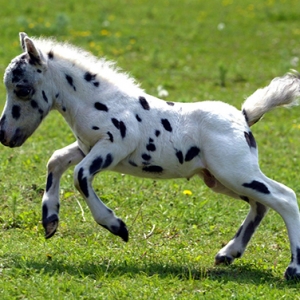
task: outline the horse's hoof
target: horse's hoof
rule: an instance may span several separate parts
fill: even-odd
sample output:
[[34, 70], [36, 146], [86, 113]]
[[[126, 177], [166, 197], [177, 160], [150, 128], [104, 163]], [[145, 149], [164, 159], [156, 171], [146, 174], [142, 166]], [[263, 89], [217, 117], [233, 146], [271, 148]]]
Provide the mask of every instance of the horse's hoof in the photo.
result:
[[43, 222], [43, 226], [45, 230], [45, 238], [48, 239], [52, 237], [55, 233], [57, 229], [59, 221], [57, 215], [52, 215], [44, 221]]
[[115, 234], [119, 236], [124, 240], [122, 241], [128, 242], [129, 239], [129, 235], [127, 227], [125, 223], [120, 219], [119, 218], [120, 226], [118, 230]]
[[232, 263], [234, 259], [235, 258], [223, 255], [217, 255], [215, 258], [215, 265], [219, 265], [221, 264], [228, 265], [232, 264]]
[[119, 226], [112, 225], [114, 226], [109, 227], [105, 225], [103, 225], [99, 223], [97, 223], [103, 227], [108, 230], [115, 235], [116, 235], [122, 238], [124, 240], [122, 241], [128, 242], [129, 236], [128, 230], [125, 223], [120, 219], [118, 219], [119, 223]]
[[293, 281], [298, 281], [299, 283], [300, 279], [300, 273], [297, 273], [297, 269], [292, 267], [288, 267], [285, 272], [284, 276], [286, 280]]

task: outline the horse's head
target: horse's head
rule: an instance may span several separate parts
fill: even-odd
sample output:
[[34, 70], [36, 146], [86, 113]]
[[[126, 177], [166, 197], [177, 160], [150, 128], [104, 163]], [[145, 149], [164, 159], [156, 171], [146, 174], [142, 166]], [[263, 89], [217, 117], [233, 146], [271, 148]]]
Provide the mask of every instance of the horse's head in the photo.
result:
[[29, 38], [25, 33], [20, 33], [20, 40], [23, 53], [12, 60], [5, 71], [4, 80], [7, 92], [6, 104], [1, 117], [0, 126], [0, 140], [3, 145], [11, 147], [17, 147], [22, 145], [26, 140], [35, 130], [47, 114], [51, 108], [52, 97], [46, 93], [47, 87], [47, 82], [45, 82], [44, 77], [47, 70], [47, 59], [35, 45], [34, 41]]

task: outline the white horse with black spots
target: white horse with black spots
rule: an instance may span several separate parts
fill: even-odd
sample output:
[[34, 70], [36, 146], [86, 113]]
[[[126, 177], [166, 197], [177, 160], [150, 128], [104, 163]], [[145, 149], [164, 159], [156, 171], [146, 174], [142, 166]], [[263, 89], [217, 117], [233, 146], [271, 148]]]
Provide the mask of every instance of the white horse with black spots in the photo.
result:
[[96, 222], [124, 240], [128, 242], [128, 231], [124, 222], [98, 198], [92, 186], [92, 180], [97, 173], [108, 170], [149, 178], [190, 178], [195, 175], [200, 176], [208, 187], [214, 191], [247, 201], [251, 207], [248, 215], [231, 241], [217, 253], [215, 260], [216, 264], [230, 264], [237, 258], [241, 257], [254, 232], [270, 207], [280, 214], [287, 227], [291, 250], [291, 261], [285, 273], [287, 279], [300, 279], [300, 220], [297, 200], [294, 192], [289, 188], [266, 177], [259, 168], [257, 146], [249, 127], [256, 122], [268, 111], [279, 106], [293, 104], [300, 95], [300, 85], [299, 74], [295, 72], [273, 80], [267, 87], [258, 90], [245, 101], [241, 111], [227, 104], [217, 101], [207, 101], [195, 103], [167, 102], [146, 94], [130, 77], [116, 69], [112, 63], [99, 59], [84, 51], [68, 44], [59, 43], [51, 39], [31, 39], [24, 33], [20, 33], [20, 40], [23, 53], [13, 59], [5, 71], [4, 80], [7, 91], [6, 103], [1, 119], [0, 139], [3, 145], [11, 147], [20, 147], [37, 128], [41, 122], [51, 110], [57, 110], [64, 118], [72, 130], [76, 138], [76, 142], [62, 149], [55, 151], [48, 163], [48, 173], [46, 187], [42, 201], [42, 220], [47, 239], [54, 234], [58, 225], [60, 178], [67, 168], [75, 164], [74, 182], [90, 209]]

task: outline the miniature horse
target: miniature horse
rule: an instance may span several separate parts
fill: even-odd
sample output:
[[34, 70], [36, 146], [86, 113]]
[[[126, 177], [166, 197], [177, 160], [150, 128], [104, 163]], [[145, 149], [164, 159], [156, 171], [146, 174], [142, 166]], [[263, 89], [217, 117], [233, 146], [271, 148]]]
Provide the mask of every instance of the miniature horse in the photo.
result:
[[62, 174], [72, 165], [76, 165], [74, 172], [74, 183], [89, 207], [96, 222], [125, 241], [128, 241], [128, 231], [124, 222], [109, 208], [97, 196], [92, 186], [92, 180], [97, 173], [108, 170], [149, 178], [190, 178], [195, 175], [200, 176], [208, 187], [214, 191], [247, 201], [251, 207], [246, 218], [231, 241], [219, 251], [215, 258], [216, 264], [230, 264], [237, 258], [241, 257], [254, 232], [270, 207], [281, 215], [287, 227], [292, 255], [291, 261], [285, 272], [286, 279], [300, 279], [300, 218], [296, 196], [292, 190], [266, 177], [259, 168], [257, 146], [250, 127], [262, 117], [265, 113], [278, 106], [294, 104], [300, 94], [300, 85], [299, 74], [295, 72], [273, 80], [267, 87], [258, 90], [245, 101], [241, 111], [225, 103], [217, 101], [208, 101], [192, 103], [167, 102], [146, 94], [129, 76], [116, 69], [112, 63], [102, 59], [98, 59], [86, 52], [70, 45], [59, 43], [51, 39], [31, 39], [24, 33], [20, 33], [20, 40], [23, 53], [13, 59], [5, 71], [4, 80], [7, 91], [6, 103], [1, 119], [0, 141], [4, 146], [15, 147], [21, 146], [36, 129], [51, 110], [57, 110], [64, 118], [72, 130], [76, 138], [76, 142], [62, 149], [55, 151], [48, 163], [48, 171], [46, 187], [42, 201], [42, 220], [47, 238], [51, 237], [58, 227], [59, 197], [59, 185]]

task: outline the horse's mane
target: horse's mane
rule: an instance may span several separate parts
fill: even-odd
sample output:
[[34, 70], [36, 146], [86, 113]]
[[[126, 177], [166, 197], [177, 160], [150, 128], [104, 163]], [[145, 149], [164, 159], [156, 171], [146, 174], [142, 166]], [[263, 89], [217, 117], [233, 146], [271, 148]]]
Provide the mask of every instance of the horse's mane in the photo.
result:
[[125, 88], [126, 90], [131, 89], [131, 91], [142, 91], [139, 85], [134, 78], [128, 75], [128, 73], [122, 72], [120, 68], [116, 67], [115, 62], [108, 60], [104, 58], [99, 58], [87, 51], [79, 47], [73, 45], [67, 42], [59, 42], [53, 38], [33, 38], [33, 39], [37, 46], [42, 52], [42, 53], [47, 55], [51, 52], [55, 59], [61, 60], [62, 65], [65, 61], [66, 64], [71, 65], [90, 72], [111, 83], [123, 89]]

